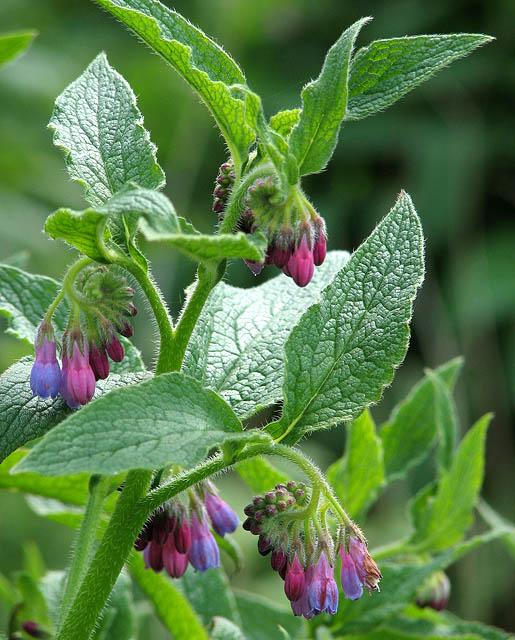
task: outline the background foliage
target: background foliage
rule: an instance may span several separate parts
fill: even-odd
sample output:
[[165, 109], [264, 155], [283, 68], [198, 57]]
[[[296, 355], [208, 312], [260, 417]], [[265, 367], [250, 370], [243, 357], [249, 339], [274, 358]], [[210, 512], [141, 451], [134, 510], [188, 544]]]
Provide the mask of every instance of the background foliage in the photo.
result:
[[[382, 37], [429, 32], [476, 31], [496, 35], [497, 42], [432, 80], [383, 114], [345, 127], [329, 172], [304, 183], [327, 220], [332, 248], [354, 249], [389, 207], [401, 185], [411, 193], [421, 216], [427, 241], [427, 277], [415, 309], [412, 344], [407, 361], [375, 414], [380, 420], [421, 374], [423, 366], [435, 366], [462, 352], [467, 362], [457, 391], [463, 426], [492, 408], [496, 414], [488, 437], [485, 496], [499, 511], [513, 518], [513, 425], [515, 370], [513, 259], [515, 188], [509, 174], [515, 154], [512, 142], [514, 89], [506, 72], [513, 60], [513, 39], [509, 31], [515, 18], [515, 7], [510, 0], [487, 0], [359, 2], [272, 0], [248, 3], [241, 0], [175, 1], [174, 7], [218, 39], [245, 68], [250, 85], [261, 93], [270, 114], [285, 104], [296, 106], [298, 93], [306, 77], [317, 75], [325, 51], [344, 27], [368, 12], [374, 17], [358, 44]], [[39, 233], [46, 215], [64, 203], [83, 209], [80, 188], [66, 179], [60, 155], [54, 149], [46, 127], [56, 95], [75, 78], [102, 48], [136, 91], [146, 124], [159, 149], [159, 160], [168, 177], [168, 192], [180, 212], [187, 212], [199, 230], [209, 231], [216, 217], [210, 213], [212, 184], [218, 165], [225, 159], [224, 146], [208, 114], [182, 82], [91, 3], [65, 0], [4, 0], [0, 7], [2, 30], [34, 28], [41, 33], [28, 54], [0, 73], [0, 127], [3, 151], [0, 155], [0, 211], [3, 233], [0, 242], [0, 258], [32, 271], [58, 277], [72, 256]], [[455, 565], [450, 572], [454, 588], [450, 606], [452, 612], [515, 630], [511, 601], [515, 580], [501, 545], [489, 545]], [[0, 569], [6, 573], [20, 566], [23, 541], [36, 540], [51, 568], [63, 568], [70, 532], [34, 516], [19, 497], [0, 494], [3, 518]], [[414, 489], [424, 485], [429, 470], [421, 466], [407, 481], [392, 486], [374, 509], [367, 530], [373, 546], [393, 539], [406, 522], [402, 506]], [[194, 266], [164, 248], [151, 249], [155, 271], [169, 301], [177, 309]], [[246, 550], [246, 569], [234, 579], [237, 585], [266, 593], [281, 587], [255, 552], [249, 535], [239, 535]], [[343, 448], [341, 429], [315, 436], [310, 443], [314, 457], [325, 467]], [[30, 350], [8, 336], [0, 335], [0, 371]], [[135, 339], [149, 362], [152, 329], [143, 313], [139, 316]], [[239, 263], [231, 266], [228, 279], [232, 284], [251, 285], [254, 277]], [[234, 504], [243, 504], [248, 494], [243, 485], [233, 491]]]

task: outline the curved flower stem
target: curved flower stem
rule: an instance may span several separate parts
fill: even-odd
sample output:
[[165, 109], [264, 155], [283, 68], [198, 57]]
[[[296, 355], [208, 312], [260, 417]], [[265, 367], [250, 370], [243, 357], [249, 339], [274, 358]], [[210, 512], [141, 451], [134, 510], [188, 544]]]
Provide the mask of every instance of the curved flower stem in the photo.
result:
[[44, 319], [45, 322], [50, 322], [55, 311], [69, 289], [72, 286], [75, 279], [80, 271], [87, 266], [92, 263], [92, 259], [85, 257], [79, 259], [69, 267], [64, 276], [62, 286], [58, 293], [48, 308], [45, 314]]

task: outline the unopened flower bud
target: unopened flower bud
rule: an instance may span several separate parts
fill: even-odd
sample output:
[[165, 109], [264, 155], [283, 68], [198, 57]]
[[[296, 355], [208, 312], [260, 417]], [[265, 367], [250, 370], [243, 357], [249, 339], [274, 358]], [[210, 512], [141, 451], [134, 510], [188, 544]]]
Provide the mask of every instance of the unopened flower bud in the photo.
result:
[[173, 536], [169, 536], [162, 550], [162, 558], [164, 567], [171, 578], [179, 578], [183, 576], [187, 568], [188, 562], [188, 557], [187, 553], [180, 553], [176, 548]]
[[285, 577], [284, 590], [287, 597], [291, 602], [297, 601], [303, 594], [305, 587], [305, 572], [304, 568], [300, 562], [296, 553], [295, 554], [293, 560], [287, 567]]
[[91, 343], [89, 351], [89, 362], [96, 380], [108, 378], [110, 368], [107, 354], [103, 346], [100, 346], [95, 343]]
[[31, 370], [30, 383], [33, 394], [45, 398], [50, 397], [54, 398], [58, 395], [61, 384], [61, 371], [56, 354], [56, 344], [53, 330], [50, 324], [43, 322], [40, 327], [36, 339], [35, 356], [35, 360]]
[[115, 362], [120, 362], [124, 359], [125, 354], [123, 346], [117, 337], [113, 333], [111, 335], [106, 343], [106, 349], [107, 353], [111, 359]]
[[217, 495], [207, 490], [205, 497], [205, 505], [213, 526], [213, 528], [220, 536], [224, 536], [225, 534], [234, 532], [238, 525], [239, 519], [237, 515], [226, 502]]
[[301, 232], [301, 238], [297, 247], [294, 251], [287, 264], [287, 270], [297, 285], [304, 288], [312, 279], [314, 271], [314, 264], [313, 253], [308, 235], [305, 230]]
[[204, 513], [198, 516], [196, 510], [193, 510], [191, 517], [191, 545], [188, 554], [190, 563], [198, 571], [203, 572], [211, 568], [217, 568], [220, 564], [219, 551], [215, 540], [209, 529]]
[[89, 362], [89, 352], [88, 347], [81, 333], [73, 331], [63, 337], [63, 354], [62, 361], [63, 365], [60, 392], [70, 408], [76, 408], [89, 402], [93, 397], [95, 389], [95, 376]]
[[429, 577], [422, 585], [417, 592], [416, 601], [417, 605], [422, 608], [427, 607], [440, 611], [446, 608], [448, 603], [451, 587], [450, 581], [447, 575], [442, 571], [438, 571]]

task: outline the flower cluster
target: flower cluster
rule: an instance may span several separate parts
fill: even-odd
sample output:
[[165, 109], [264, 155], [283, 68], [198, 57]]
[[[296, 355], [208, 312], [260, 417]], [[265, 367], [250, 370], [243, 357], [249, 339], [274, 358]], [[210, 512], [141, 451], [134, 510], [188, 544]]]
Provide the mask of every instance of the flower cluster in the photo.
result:
[[[265, 265], [274, 265], [280, 269], [300, 287], [306, 286], [312, 279], [315, 267], [323, 264], [327, 251], [327, 235], [325, 221], [316, 211], [297, 185], [292, 187], [291, 194], [285, 201], [279, 196], [276, 182], [272, 176], [259, 178], [249, 187], [238, 223], [239, 229], [245, 233], [262, 232], [268, 240], [265, 262], [245, 261], [250, 270], [257, 276]], [[232, 163], [226, 162], [220, 167], [214, 192], [213, 210], [218, 214], [219, 220], [223, 219], [224, 210], [234, 183], [235, 175]]]
[[134, 290], [128, 286], [124, 277], [106, 267], [97, 266], [83, 270], [75, 284], [71, 301], [72, 309], [67, 327], [61, 341], [61, 367], [58, 360], [55, 333], [50, 319], [45, 318], [39, 327], [35, 343], [35, 359], [30, 378], [31, 388], [34, 394], [44, 398], [62, 396], [70, 408], [76, 408], [89, 402], [93, 397], [97, 380], [107, 378], [110, 370], [109, 358], [115, 362], [121, 362], [125, 355], [123, 346], [117, 334], [130, 337], [133, 333], [129, 318], [137, 314], [137, 310], [132, 301]]
[[136, 550], [143, 552], [146, 567], [158, 572], [164, 568], [171, 578], [179, 578], [184, 574], [189, 562], [195, 570], [202, 572], [220, 565], [219, 548], [210, 529], [209, 520], [214, 531], [221, 536], [231, 533], [237, 528], [239, 521], [238, 516], [224, 500], [220, 498], [214, 485], [209, 481], [196, 486], [189, 493], [189, 505], [188, 509], [179, 499], [171, 500], [156, 511], [142, 529], [134, 545]]
[[290, 603], [294, 614], [309, 619], [324, 612], [335, 615], [338, 605], [338, 588], [334, 576], [335, 559], [338, 552], [341, 558], [341, 584], [345, 597], [352, 600], [360, 598], [364, 589], [376, 591], [382, 575], [368, 551], [366, 543], [357, 528], [349, 530], [339, 524], [335, 536], [325, 522], [321, 523], [317, 515], [313, 514], [308, 503], [309, 492], [304, 484], [291, 481], [286, 484], [277, 484], [274, 490], [255, 498], [245, 509], [247, 519], [243, 524], [243, 528], [258, 536], [258, 552], [264, 556], [271, 554], [271, 565], [284, 581], [284, 592]]

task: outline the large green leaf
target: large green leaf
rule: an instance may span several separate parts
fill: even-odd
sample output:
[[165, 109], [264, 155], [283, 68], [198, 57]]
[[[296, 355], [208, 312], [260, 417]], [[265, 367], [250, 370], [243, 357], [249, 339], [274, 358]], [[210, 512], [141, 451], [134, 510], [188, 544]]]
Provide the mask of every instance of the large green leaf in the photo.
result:
[[[242, 591], [236, 591], [236, 600], [242, 621], [242, 627], [248, 640], [284, 640], [288, 637], [293, 638], [305, 638], [305, 634], [300, 635], [305, 627], [305, 623], [301, 619], [294, 617], [289, 609], [266, 598]], [[286, 637], [281, 628], [285, 630], [288, 635]]]
[[[51, 303], [58, 293], [60, 286], [58, 282], [45, 276], [31, 274], [15, 267], [0, 264], [0, 314], [6, 316], [8, 321], [7, 332], [30, 344], [34, 344], [38, 326]], [[122, 338], [125, 350], [125, 359], [120, 363], [111, 363], [111, 369], [114, 373], [135, 372], [145, 372], [145, 367], [138, 349], [128, 340]], [[53, 317], [58, 336], [64, 331], [67, 323], [69, 308], [67, 304], [63, 301], [56, 311]]]
[[286, 370], [284, 386], [284, 405], [281, 419], [271, 427], [272, 433], [291, 445], [309, 432], [335, 426], [339, 423], [354, 419], [370, 404], [377, 401], [393, 377], [395, 368], [401, 363], [407, 350], [413, 299], [423, 279], [424, 272], [422, 228], [408, 194], [401, 193], [394, 207], [323, 292], [319, 303], [308, 309], [291, 333], [286, 345]]
[[240, 628], [232, 622], [222, 617], [216, 616], [213, 620], [210, 636], [212, 640], [247, 640]]
[[162, 574], [157, 574], [146, 569], [141, 555], [133, 552], [130, 558], [129, 567], [131, 574], [152, 604], [158, 616], [165, 627], [173, 636], [175, 640], [208, 640], [208, 635], [188, 600], [184, 596], [174, 585], [171, 581]]
[[382, 443], [376, 432], [376, 427], [370, 412], [366, 410], [348, 426], [345, 456], [333, 464], [327, 471], [327, 477], [350, 516], [358, 517], [375, 498], [380, 488], [384, 483], [384, 473]]
[[266, 438], [264, 434], [256, 430], [243, 431], [240, 422], [227, 404], [213, 392], [205, 390], [197, 381], [180, 373], [175, 372], [162, 375], [124, 389], [117, 389], [71, 415], [36, 445], [18, 467], [16, 471], [35, 471], [49, 476], [85, 472], [111, 475], [131, 469], [153, 469], [173, 464], [189, 467], [201, 461], [210, 450], [228, 441], [242, 441]]
[[218, 392], [232, 407], [239, 417], [247, 417], [281, 399], [284, 362], [284, 345], [292, 328], [306, 309], [319, 299], [320, 291], [329, 283], [348, 259], [347, 252], [330, 252], [324, 264], [316, 270], [313, 280], [307, 288], [300, 289], [288, 278], [282, 274], [252, 289], [242, 289], [219, 283], [211, 294], [196, 326], [187, 350], [183, 367], [184, 372], [198, 379], [206, 386]]
[[483, 480], [485, 444], [486, 434], [492, 416], [488, 413], [470, 429], [459, 446], [448, 471], [443, 473], [434, 496], [425, 502], [427, 514], [419, 519], [419, 526], [411, 540], [417, 549], [437, 551], [448, 547], [461, 540], [472, 521], [473, 510], [476, 504]]
[[143, 126], [143, 120], [131, 88], [122, 76], [109, 65], [104, 53], [96, 57], [81, 76], [75, 81], [58, 97], [49, 126], [54, 131], [54, 144], [63, 150], [67, 167], [70, 177], [84, 186], [86, 199], [94, 206], [102, 204], [129, 182], [151, 189], [156, 189], [164, 185], [164, 174], [156, 159], [156, 150]]
[[[29, 382], [33, 360], [29, 357], [25, 357], [13, 365], [0, 376], [0, 461], [17, 449], [29, 441], [42, 436], [53, 427], [73, 414], [60, 397], [53, 400], [34, 397]], [[132, 385], [147, 378], [150, 374], [146, 372], [112, 374], [104, 381], [98, 381], [94, 397], [98, 397], [117, 387]]]
[[215, 616], [221, 616], [239, 625], [241, 622], [235, 599], [225, 572], [221, 569], [212, 569], [204, 573], [195, 572], [188, 570], [179, 582], [181, 589], [205, 625], [208, 625]]
[[452, 34], [448, 35], [427, 35], [379, 40], [372, 42], [369, 46], [359, 49], [353, 58], [350, 73], [348, 107], [345, 120], [358, 120], [385, 109], [441, 69], [445, 67], [455, 60], [465, 56], [478, 47], [491, 41], [492, 37], [481, 34]]
[[179, 14], [155, 0], [95, 0], [103, 7], [126, 25], [155, 51], [163, 57], [190, 85], [200, 96], [212, 113], [228, 145], [236, 165], [240, 165], [247, 155], [249, 145], [255, 140], [257, 117], [260, 107], [259, 98], [247, 89], [241, 89], [246, 82], [242, 71], [225, 51]]
[[347, 110], [349, 65], [355, 40], [361, 28], [369, 19], [365, 18], [358, 21], [346, 30], [329, 50], [326, 57], [319, 77], [305, 86], [302, 91], [302, 110], [299, 121], [293, 129], [289, 138], [290, 151], [296, 157], [301, 175], [315, 173], [323, 169], [331, 157], [337, 142], [340, 126]]
[[[389, 419], [382, 427], [379, 434], [383, 443], [385, 470], [388, 482], [401, 477], [413, 466], [426, 457], [437, 434], [437, 426], [435, 388], [431, 378], [427, 376], [413, 387], [408, 396], [395, 407]], [[435, 372], [451, 392], [463, 365], [463, 359], [456, 358], [438, 368]]]
[[26, 50], [30, 45], [37, 34], [35, 31], [26, 30], [28, 31], [23, 31], [4, 33], [0, 34], [0, 66], [14, 59]]

